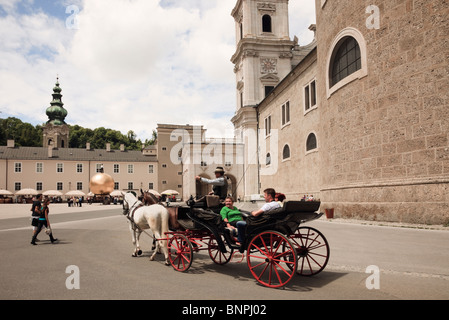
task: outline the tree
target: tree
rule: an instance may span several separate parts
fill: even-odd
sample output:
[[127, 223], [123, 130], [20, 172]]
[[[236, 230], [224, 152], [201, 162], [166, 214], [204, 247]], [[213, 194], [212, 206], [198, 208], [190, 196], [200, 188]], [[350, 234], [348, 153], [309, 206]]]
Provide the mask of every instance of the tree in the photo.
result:
[[16, 146], [30, 146], [37, 147], [42, 146], [42, 126], [34, 126], [28, 123], [25, 123], [18, 119], [14, 117], [10, 117], [6, 119], [0, 119], [0, 145], [6, 145], [8, 139], [14, 139]]
[[[124, 144], [128, 150], [141, 150], [142, 146], [142, 142], [137, 136], [133, 130], [129, 130], [126, 135], [119, 131], [108, 128], [101, 127], [94, 129], [85, 128], [78, 125], [69, 125], [69, 140], [68, 147], [73, 148], [85, 148], [88, 141], [92, 148], [103, 149], [106, 147], [106, 143], [111, 143], [111, 149], [119, 149], [121, 144]], [[28, 123], [24, 123], [19, 119], [12, 117], [5, 119], [0, 119], [0, 145], [6, 145], [8, 139], [14, 139], [17, 146], [33, 146], [37, 147], [42, 146], [42, 137], [43, 125], [38, 125], [34, 126]], [[153, 130], [152, 139], [145, 139], [145, 145], [154, 144], [157, 138], [157, 131]]]

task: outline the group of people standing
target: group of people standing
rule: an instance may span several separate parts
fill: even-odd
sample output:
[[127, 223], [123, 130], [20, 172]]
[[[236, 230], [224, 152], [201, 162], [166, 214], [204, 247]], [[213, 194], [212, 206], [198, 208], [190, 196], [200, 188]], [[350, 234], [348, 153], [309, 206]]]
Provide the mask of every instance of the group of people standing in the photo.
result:
[[51, 243], [55, 243], [58, 239], [54, 238], [52, 232], [50, 222], [48, 217], [49, 213], [49, 209], [50, 199], [46, 197], [46, 198], [42, 199], [42, 195], [39, 195], [34, 198], [31, 210], [32, 214], [32, 220], [31, 224], [33, 227], [33, 234], [31, 242], [32, 245], [36, 245], [36, 242], [40, 240], [37, 239], [38, 234], [42, 231], [43, 228], [46, 228], [46, 233], [49, 235]]

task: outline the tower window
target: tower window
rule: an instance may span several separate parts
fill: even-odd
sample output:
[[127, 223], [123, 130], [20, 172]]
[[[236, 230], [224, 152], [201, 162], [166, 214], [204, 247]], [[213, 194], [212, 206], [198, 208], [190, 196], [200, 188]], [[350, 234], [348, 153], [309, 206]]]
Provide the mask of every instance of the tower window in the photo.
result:
[[286, 144], [283, 149], [283, 153], [282, 156], [283, 160], [290, 158], [290, 149], [288, 144]]
[[271, 164], [271, 154], [269, 153], [267, 153], [266, 158], [266, 164], [267, 166]]
[[317, 141], [316, 137], [314, 133], [310, 133], [307, 139], [306, 146], [306, 151], [310, 151], [317, 148]]
[[272, 29], [271, 16], [266, 14], [262, 18], [262, 31], [265, 32], [272, 32]]
[[274, 86], [265, 86], [265, 97], [269, 95], [274, 88]]

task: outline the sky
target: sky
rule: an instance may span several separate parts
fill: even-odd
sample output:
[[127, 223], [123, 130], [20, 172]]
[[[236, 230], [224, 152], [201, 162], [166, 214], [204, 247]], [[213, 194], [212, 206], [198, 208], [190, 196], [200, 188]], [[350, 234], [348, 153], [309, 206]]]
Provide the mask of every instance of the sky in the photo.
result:
[[[236, 49], [234, 23], [231, 13], [237, 0], [0, 0], [0, 118], [15, 117], [35, 125], [44, 123], [48, 120], [45, 111], [50, 105], [52, 91], [58, 75], [63, 96], [62, 100], [68, 112], [66, 123], [90, 128], [105, 127], [126, 133], [132, 129], [142, 141], [150, 138], [158, 123], [201, 125], [207, 130], [207, 138], [232, 137], [234, 127], [230, 121], [236, 110], [235, 77], [230, 59]], [[315, 20], [315, 0], [289, 0], [289, 23], [291, 40], [296, 34], [300, 45], [309, 44], [314, 35], [308, 28]]]

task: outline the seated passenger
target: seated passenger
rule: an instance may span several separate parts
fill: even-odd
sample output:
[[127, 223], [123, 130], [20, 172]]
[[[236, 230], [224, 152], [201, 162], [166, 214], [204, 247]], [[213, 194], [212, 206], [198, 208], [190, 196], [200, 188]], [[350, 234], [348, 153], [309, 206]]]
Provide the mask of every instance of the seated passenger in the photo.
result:
[[280, 204], [281, 208], [283, 206], [283, 202], [286, 198], [284, 194], [280, 193], [276, 193], [275, 196], [275, 201], [276, 201]]
[[239, 221], [243, 220], [241, 211], [233, 205], [234, 202], [232, 197], [228, 196], [225, 200], [225, 206], [221, 209], [220, 214], [223, 220], [226, 224], [226, 227], [232, 230], [236, 230], [236, 223]]
[[[268, 188], [264, 190], [264, 196], [266, 203], [258, 210], [251, 212], [252, 216], [256, 217], [262, 214], [262, 213], [266, 213], [281, 207], [279, 203], [275, 201], [275, 197], [276, 193], [274, 189], [270, 188]], [[246, 221], [238, 221], [236, 225], [237, 225], [238, 233], [238, 244], [244, 244], [245, 237]]]

